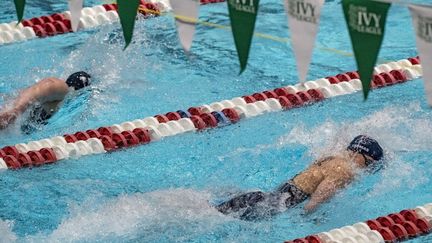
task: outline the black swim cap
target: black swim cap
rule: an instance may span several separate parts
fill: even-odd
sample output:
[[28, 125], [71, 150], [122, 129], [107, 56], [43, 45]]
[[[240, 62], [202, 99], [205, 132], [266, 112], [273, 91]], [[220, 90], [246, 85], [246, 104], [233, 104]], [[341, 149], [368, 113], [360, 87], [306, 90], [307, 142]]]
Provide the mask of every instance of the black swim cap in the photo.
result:
[[370, 156], [372, 158], [376, 161], [381, 160], [383, 157], [383, 150], [376, 140], [373, 139], [365, 135], [360, 135], [356, 137], [355, 137], [348, 147], [347, 148], [347, 149], [361, 154]]
[[67, 78], [66, 83], [69, 87], [73, 87], [76, 90], [78, 90], [87, 86], [90, 85], [91, 81], [91, 76], [87, 73], [83, 71], [78, 72], [74, 73]]

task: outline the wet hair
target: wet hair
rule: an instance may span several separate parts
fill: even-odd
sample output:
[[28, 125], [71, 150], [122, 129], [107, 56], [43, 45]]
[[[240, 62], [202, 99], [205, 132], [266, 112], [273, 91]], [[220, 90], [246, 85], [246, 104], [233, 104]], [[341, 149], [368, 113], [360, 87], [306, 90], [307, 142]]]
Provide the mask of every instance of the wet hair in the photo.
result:
[[87, 73], [83, 71], [80, 71], [72, 74], [67, 78], [66, 83], [69, 86], [67, 87], [72, 87], [75, 89], [73, 90], [78, 90], [90, 85], [91, 83], [91, 76]]
[[[383, 150], [382, 148], [376, 140], [368, 136], [364, 135], [360, 135], [356, 137], [352, 140], [352, 141], [347, 148], [347, 149], [360, 154], [364, 156], [365, 160], [366, 167], [375, 164], [383, 158]], [[370, 157], [375, 161], [368, 160], [365, 156], [366, 155]]]

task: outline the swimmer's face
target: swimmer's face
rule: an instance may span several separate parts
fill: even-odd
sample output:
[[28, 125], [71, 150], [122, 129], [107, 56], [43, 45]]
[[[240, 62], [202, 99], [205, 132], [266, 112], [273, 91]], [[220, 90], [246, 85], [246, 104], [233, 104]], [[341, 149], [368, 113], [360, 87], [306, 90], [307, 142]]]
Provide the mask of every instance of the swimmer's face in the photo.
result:
[[348, 150], [349, 153], [351, 158], [352, 158], [353, 162], [355, 162], [358, 166], [363, 167], [367, 167], [371, 164], [375, 162], [370, 156], [362, 154], [357, 152], [351, 151]]
[[362, 154], [363, 157], [365, 162], [366, 167], [367, 167], [376, 162], [373, 158], [367, 155]]

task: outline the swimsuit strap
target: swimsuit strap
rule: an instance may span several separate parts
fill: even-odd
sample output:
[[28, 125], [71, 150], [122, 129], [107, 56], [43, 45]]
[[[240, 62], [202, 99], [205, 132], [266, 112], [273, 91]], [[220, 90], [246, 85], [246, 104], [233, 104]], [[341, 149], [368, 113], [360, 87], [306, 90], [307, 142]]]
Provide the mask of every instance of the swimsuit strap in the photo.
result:
[[308, 194], [304, 192], [299, 188], [296, 186], [293, 180], [294, 179], [292, 179], [278, 187], [275, 192], [280, 193], [300, 194], [304, 194], [308, 195]]

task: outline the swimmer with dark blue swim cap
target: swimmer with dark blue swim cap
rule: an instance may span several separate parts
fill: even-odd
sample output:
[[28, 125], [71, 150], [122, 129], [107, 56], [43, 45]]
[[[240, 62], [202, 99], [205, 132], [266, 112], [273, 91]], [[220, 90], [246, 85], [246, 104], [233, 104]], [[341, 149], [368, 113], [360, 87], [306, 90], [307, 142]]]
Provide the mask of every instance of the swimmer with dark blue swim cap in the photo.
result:
[[306, 212], [310, 212], [314, 210], [322, 203], [328, 200], [338, 191], [352, 182], [362, 170], [370, 171], [370, 168], [379, 165], [383, 157], [383, 150], [376, 140], [365, 135], [359, 135], [353, 139], [346, 149], [337, 154], [319, 159], [313, 163], [307, 168], [274, 190], [270, 192], [255, 191], [242, 194], [231, 199], [216, 206], [217, 209], [224, 214], [228, 214], [246, 220], [257, 220], [270, 217], [287, 209], [295, 206], [309, 199], [304, 208]]
[[59, 108], [60, 103], [63, 101], [68, 93], [73, 90], [79, 90], [90, 85], [91, 83], [91, 76], [87, 73], [83, 71], [79, 71], [69, 76], [66, 81], [64, 80], [52, 77], [43, 79], [31, 86], [20, 91], [18, 97], [12, 101], [0, 111], [0, 129], [3, 129], [15, 121], [17, 117], [27, 111], [29, 111], [29, 117], [23, 126], [24, 130], [31, 124], [44, 124]]
[[383, 150], [377, 141], [367, 136], [363, 135], [356, 136], [347, 148], [348, 150], [359, 153], [360, 154], [364, 157], [365, 163], [366, 166], [370, 166], [379, 161], [383, 158]]
[[91, 83], [91, 76], [87, 73], [83, 71], [78, 72], [74, 73], [67, 78], [66, 83], [69, 87], [73, 87], [75, 89], [73, 90], [78, 90], [90, 85]]

